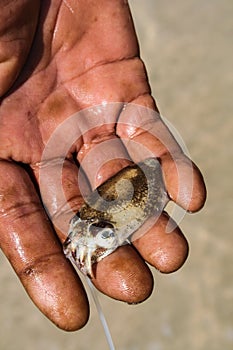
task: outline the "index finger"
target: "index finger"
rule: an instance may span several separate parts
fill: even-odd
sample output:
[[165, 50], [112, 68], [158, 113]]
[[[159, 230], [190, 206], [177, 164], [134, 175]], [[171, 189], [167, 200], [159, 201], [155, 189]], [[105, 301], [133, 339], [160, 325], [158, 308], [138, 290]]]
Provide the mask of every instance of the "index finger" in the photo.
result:
[[85, 292], [79, 279], [63, 253], [60, 245], [54, 234], [49, 221], [45, 213], [31, 181], [26, 171], [19, 166], [6, 161], [0, 161], [0, 175], [1, 179], [0, 190], [0, 247], [9, 260], [29, 295], [38, 308], [53, 322], [59, 327], [66, 330], [75, 330], [80, 328], [87, 322], [89, 309]]
[[186, 210], [192, 212], [198, 211], [204, 204], [206, 196], [206, 191], [204, 181], [201, 173], [197, 166], [186, 156], [172, 134], [159, 115], [155, 110], [155, 106], [151, 97], [143, 98], [144, 105], [129, 103], [120, 115], [117, 126], [117, 134], [121, 139], [134, 162], [138, 162], [148, 157], [155, 157], [159, 159], [162, 167], [165, 185], [167, 189], [170, 198]]

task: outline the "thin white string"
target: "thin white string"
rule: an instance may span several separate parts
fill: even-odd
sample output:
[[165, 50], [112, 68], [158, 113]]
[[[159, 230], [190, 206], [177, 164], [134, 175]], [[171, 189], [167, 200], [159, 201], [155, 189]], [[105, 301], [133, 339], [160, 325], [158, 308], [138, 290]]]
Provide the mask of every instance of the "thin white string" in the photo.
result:
[[84, 274], [79, 274], [79, 271], [74, 261], [74, 260], [69, 258], [69, 259], [73, 266], [76, 271], [84, 284], [85, 284], [85, 280], [87, 283], [91, 294], [98, 313], [99, 318], [103, 328], [106, 338], [109, 348], [109, 350], [115, 350], [115, 348], [111, 334], [105, 317], [100, 304], [95, 288], [91, 281], [88, 277], [83, 275]]
[[111, 334], [105, 317], [100, 304], [95, 288], [92, 283], [90, 279], [87, 276], [86, 279], [88, 285], [93, 299], [102, 325], [107, 341], [108, 345], [110, 350], [115, 350], [115, 348]]

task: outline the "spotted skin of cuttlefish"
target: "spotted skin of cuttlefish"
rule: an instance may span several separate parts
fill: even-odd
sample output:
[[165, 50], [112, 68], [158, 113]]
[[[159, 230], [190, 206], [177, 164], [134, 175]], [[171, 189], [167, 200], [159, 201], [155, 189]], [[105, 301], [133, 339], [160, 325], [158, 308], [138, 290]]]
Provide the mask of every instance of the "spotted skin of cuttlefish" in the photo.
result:
[[93, 191], [79, 211], [71, 220], [68, 236], [63, 246], [65, 255], [87, 276], [93, 277], [92, 265], [112, 253], [120, 246], [130, 241], [130, 236], [143, 225], [148, 218], [153, 216], [158, 217], [166, 205], [169, 199], [164, 185], [160, 162], [155, 158], [149, 158], [135, 165], [132, 165], [125, 168]]

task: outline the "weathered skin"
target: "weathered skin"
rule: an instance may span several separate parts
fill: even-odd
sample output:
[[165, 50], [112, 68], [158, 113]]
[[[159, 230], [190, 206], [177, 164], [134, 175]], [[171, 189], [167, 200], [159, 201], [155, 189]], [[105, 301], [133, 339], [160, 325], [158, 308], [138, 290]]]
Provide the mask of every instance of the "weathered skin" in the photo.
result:
[[134, 232], [152, 215], [159, 216], [169, 200], [164, 185], [159, 161], [154, 158], [150, 158], [138, 164], [126, 167], [95, 190], [87, 199], [86, 203], [82, 206], [77, 214], [71, 219], [69, 234], [67, 239], [64, 244], [64, 252], [69, 259], [86, 275], [93, 277], [92, 264], [101, 260], [116, 250], [119, 246], [123, 245], [133, 232]]

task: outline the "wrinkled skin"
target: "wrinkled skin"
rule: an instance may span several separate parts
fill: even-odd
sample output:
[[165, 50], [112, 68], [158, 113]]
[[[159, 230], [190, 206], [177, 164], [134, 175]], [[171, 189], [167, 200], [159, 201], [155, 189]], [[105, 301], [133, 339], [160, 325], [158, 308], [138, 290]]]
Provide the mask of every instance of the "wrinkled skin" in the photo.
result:
[[[77, 330], [87, 323], [89, 311], [86, 295], [79, 278], [63, 254], [60, 242], [65, 242], [65, 234], [52, 225], [45, 212], [38, 195], [38, 180], [41, 156], [48, 138], [61, 122], [80, 109], [107, 101], [131, 102], [156, 109], [155, 103], [151, 96], [144, 65], [140, 59], [137, 41], [129, 10], [126, 1], [119, 0], [41, 1], [20, 0], [14, 1], [1, 0], [0, 25], [0, 93], [1, 98], [0, 113], [0, 242], [2, 250], [10, 261], [26, 290], [39, 309], [59, 327], [66, 330]], [[114, 125], [119, 115], [116, 110], [115, 121], [86, 134], [75, 143], [67, 156], [63, 173], [63, 186], [66, 197], [73, 209], [78, 211], [83, 201], [76, 183], [78, 168], [70, 154], [75, 154], [80, 162], [89, 151], [104, 140], [117, 138], [119, 146], [111, 150], [115, 159], [105, 164], [91, 181], [93, 189], [128, 164], [126, 160], [119, 159], [129, 152], [132, 161], [137, 162], [140, 158], [135, 149], [127, 149], [127, 142], [121, 143], [120, 138], [130, 139], [146, 145], [161, 162], [166, 187], [171, 199], [190, 212], [195, 212], [203, 206], [205, 199], [205, 187], [199, 170], [187, 159], [160, 120], [150, 121], [150, 128], [161, 131], [164, 135], [175, 160], [171, 156], [166, 147], [153, 136], [140, 129]], [[165, 234], [168, 217], [165, 212], [152, 228], [145, 235], [134, 241], [134, 247], [123, 246], [97, 264], [93, 282], [100, 291], [114, 298], [131, 303], [143, 301], [150, 295], [153, 287], [152, 276], [144, 260], [163, 272], [168, 273], [178, 269], [186, 260], [188, 249], [187, 242], [178, 227], [174, 226], [172, 234]], [[48, 190], [48, 209], [52, 218], [63, 215], [51, 183]], [[96, 160], [85, 168], [86, 177], [91, 176], [97, 167]], [[178, 197], [178, 171], [182, 185]], [[124, 118], [129, 122], [131, 117], [125, 110]], [[190, 177], [194, 182], [190, 190]], [[109, 121], [103, 116], [103, 124]], [[98, 162], [105, 161], [99, 155]]]

